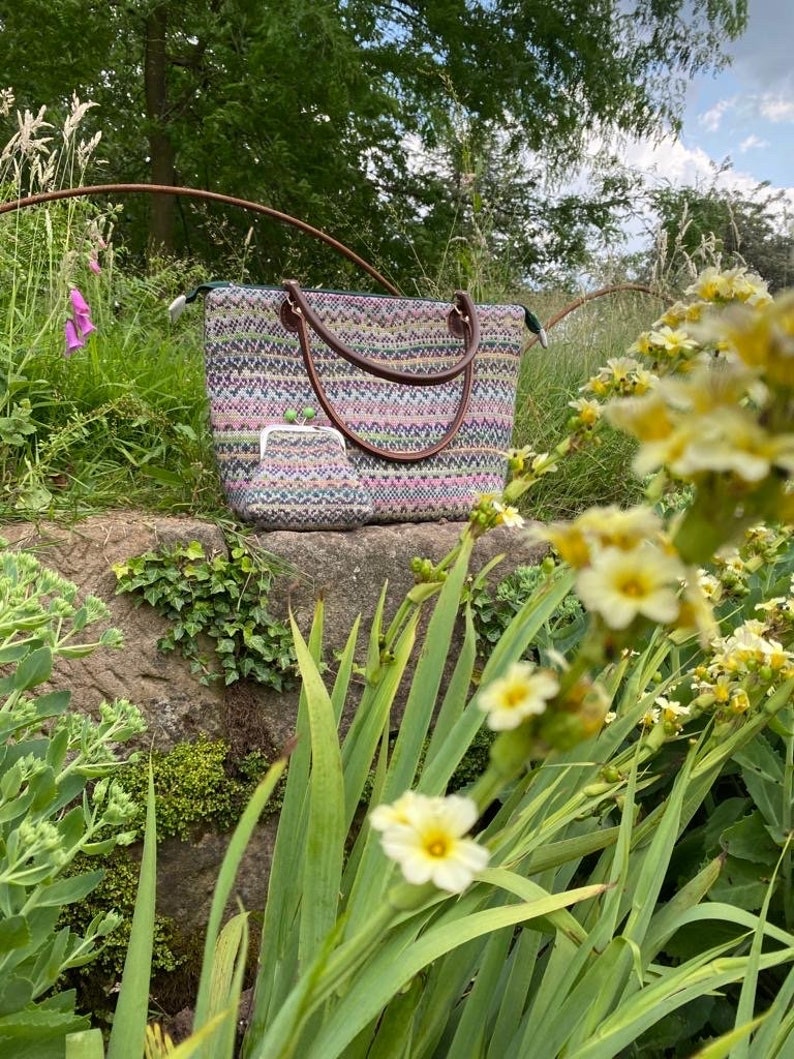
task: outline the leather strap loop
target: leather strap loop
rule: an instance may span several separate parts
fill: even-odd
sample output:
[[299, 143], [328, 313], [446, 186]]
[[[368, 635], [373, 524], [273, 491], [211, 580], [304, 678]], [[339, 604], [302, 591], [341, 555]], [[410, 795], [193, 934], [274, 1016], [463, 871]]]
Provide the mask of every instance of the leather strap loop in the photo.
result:
[[473, 363], [480, 342], [480, 327], [475, 307], [468, 293], [458, 290], [455, 295], [455, 305], [450, 314], [450, 330], [454, 336], [463, 340], [463, 356], [454, 365], [433, 373], [418, 374], [401, 371], [368, 358], [346, 345], [328, 329], [309, 304], [297, 280], [284, 280], [283, 285], [289, 296], [289, 305], [281, 310], [280, 314], [283, 325], [289, 330], [301, 333], [297, 321], [302, 317], [322, 342], [350, 363], [373, 376], [397, 383], [422, 387], [440, 385], [458, 377]]
[[[319, 377], [312, 355], [307, 322], [302, 312], [291, 307], [291, 319], [299, 339], [304, 365], [317, 398], [329, 420], [346, 438], [368, 454], [394, 463], [413, 463], [429, 457], [443, 450], [454, 438], [463, 423], [470, 400], [474, 381], [474, 362], [471, 358], [461, 371], [463, 387], [458, 408], [451, 423], [441, 438], [429, 446], [416, 451], [394, 451], [378, 447], [363, 438], [342, 421], [332, 404]], [[382, 378], [389, 378], [376, 364], [377, 370], [369, 373]], [[410, 382], [416, 384], [416, 376], [410, 375]], [[285, 312], [282, 306], [282, 320]]]

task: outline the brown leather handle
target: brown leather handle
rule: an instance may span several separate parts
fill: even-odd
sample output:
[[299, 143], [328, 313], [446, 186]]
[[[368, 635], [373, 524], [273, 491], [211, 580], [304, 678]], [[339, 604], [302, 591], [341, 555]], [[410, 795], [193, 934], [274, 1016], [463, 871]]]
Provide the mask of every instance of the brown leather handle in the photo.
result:
[[137, 183], [116, 183], [59, 189], [0, 204], [0, 215], [44, 203], [78, 197], [91, 197], [131, 193], [165, 194], [221, 203], [264, 215], [283, 224], [289, 225], [325, 243], [359, 267], [391, 294], [398, 295], [400, 291], [371, 265], [346, 246], [326, 233], [293, 216], [257, 203], [223, 194], [202, 189], [178, 186]]
[[[402, 463], [417, 462], [440, 452], [453, 440], [463, 422], [470, 401], [474, 378], [474, 352], [460, 368], [460, 362], [455, 366], [457, 375], [462, 375], [462, 390], [458, 408], [448, 428], [436, 442], [420, 450], [410, 451], [397, 451], [384, 449], [374, 445], [352, 430], [340, 417], [333, 406], [318, 373], [313, 359], [306, 315], [292, 306], [289, 315], [290, 329], [297, 332], [304, 364], [312, 386], [319, 402], [331, 423], [350, 441], [369, 454], [391, 462]], [[402, 384], [425, 385], [440, 385], [438, 381], [426, 382], [427, 376], [421, 377], [387, 368], [355, 353], [353, 362], [372, 375]], [[461, 318], [464, 331], [474, 331], [467, 318]], [[467, 354], [473, 343], [470, 333], [466, 342]], [[479, 326], [475, 331], [479, 342]], [[282, 305], [282, 322], [285, 315]]]
[[416, 386], [437, 386], [452, 380], [462, 374], [473, 361], [479, 347], [480, 327], [475, 307], [468, 293], [458, 290], [455, 295], [455, 303], [448, 317], [448, 324], [453, 336], [463, 339], [463, 356], [453, 365], [437, 372], [421, 374], [400, 371], [368, 358], [346, 345], [328, 329], [309, 303], [297, 280], [284, 280], [283, 285], [290, 297], [282, 308], [281, 321], [287, 329], [302, 334], [303, 330], [298, 327], [298, 320], [301, 316], [325, 344], [346, 360], [369, 374], [397, 383]]

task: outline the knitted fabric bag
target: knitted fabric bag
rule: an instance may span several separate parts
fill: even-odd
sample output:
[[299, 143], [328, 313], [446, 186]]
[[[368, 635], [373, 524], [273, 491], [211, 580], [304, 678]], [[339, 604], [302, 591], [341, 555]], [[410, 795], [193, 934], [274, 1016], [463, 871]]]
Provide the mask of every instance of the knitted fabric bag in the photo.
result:
[[[391, 296], [321, 291], [305, 294], [293, 280], [278, 288], [206, 284], [205, 363], [213, 436], [221, 477], [231, 509], [240, 517], [267, 528], [347, 528], [361, 523], [465, 519], [479, 494], [499, 492], [503, 484], [504, 452], [511, 438], [516, 379], [525, 323], [546, 344], [545, 332], [539, 320], [522, 306], [474, 305], [466, 294], [458, 291], [452, 309], [440, 302], [402, 297], [392, 283], [350, 248], [307, 222], [264, 205], [206, 189], [155, 184], [117, 183], [50, 190], [0, 205], [0, 214], [68, 198], [126, 194], [166, 196], [241, 209], [291, 227], [321, 242], [362, 270]], [[263, 446], [263, 430], [286, 422], [310, 428], [299, 435], [277, 434]], [[196, 293], [175, 299], [170, 308], [173, 321]], [[345, 452], [321, 430], [333, 426], [344, 439]]]
[[[433, 300], [333, 291], [304, 291], [290, 280], [281, 288], [209, 283], [188, 297], [205, 294], [205, 362], [211, 424], [218, 465], [229, 505], [240, 518], [265, 528], [347, 528], [361, 524], [466, 519], [478, 495], [502, 490], [513, 423], [516, 380], [525, 330], [525, 309], [517, 305], [475, 305], [460, 291], [453, 305]], [[303, 428], [292, 434], [271, 430], [292, 420]], [[327, 434], [329, 426], [340, 433], [338, 442]]]

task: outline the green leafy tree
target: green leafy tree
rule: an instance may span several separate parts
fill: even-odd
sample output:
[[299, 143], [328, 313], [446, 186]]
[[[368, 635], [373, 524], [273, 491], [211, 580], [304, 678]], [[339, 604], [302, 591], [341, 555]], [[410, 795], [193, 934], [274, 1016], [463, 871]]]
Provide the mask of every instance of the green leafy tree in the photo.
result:
[[[724, 45], [742, 31], [746, 18], [746, 0], [634, 0], [630, 6], [611, 0], [563, 0], [553, 5], [537, 0], [452, 0], [380, 2], [365, 0], [286, 0], [278, 5], [244, 0], [129, 0], [97, 6], [92, 0], [1, 0], [0, 5], [0, 68], [13, 72], [14, 87], [21, 105], [65, 104], [73, 92], [98, 102], [108, 178], [197, 185], [261, 200], [326, 227], [401, 271], [411, 267], [413, 240], [427, 232], [435, 245], [451, 234], [442, 228], [456, 204], [445, 172], [430, 179], [415, 166], [416, 154], [447, 143], [451, 116], [463, 112], [486, 144], [496, 134], [505, 151], [518, 158], [535, 151], [547, 172], [559, 171], [577, 157], [586, 134], [609, 127], [643, 133], [676, 120], [684, 83], [695, 71], [724, 64]], [[183, 216], [171, 196], [127, 208], [128, 226], [161, 247], [205, 253], [226, 239], [240, 243], [236, 220]], [[284, 233], [268, 231], [259, 248], [267, 263], [284, 263]], [[391, 207], [404, 223], [396, 238]]]
[[717, 187], [715, 182], [709, 187], [663, 188], [650, 193], [651, 203], [659, 219], [659, 232], [667, 254], [666, 267], [673, 280], [687, 276], [706, 262], [703, 255], [719, 255], [724, 267], [740, 264], [746, 265], [766, 280], [772, 292], [789, 287], [794, 280], [794, 224], [782, 192], [773, 193], [765, 183], [748, 192]]

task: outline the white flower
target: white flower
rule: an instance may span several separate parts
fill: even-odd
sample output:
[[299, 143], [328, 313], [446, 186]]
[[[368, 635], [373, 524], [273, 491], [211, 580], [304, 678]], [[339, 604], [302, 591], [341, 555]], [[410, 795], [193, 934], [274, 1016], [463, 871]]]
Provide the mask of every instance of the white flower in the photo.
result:
[[587, 610], [599, 613], [611, 629], [626, 629], [636, 617], [642, 616], [661, 623], [669, 623], [677, 617], [680, 605], [677, 596], [677, 583], [684, 571], [681, 561], [646, 542], [628, 552], [610, 546], [595, 556], [591, 566], [579, 572], [576, 591]]
[[681, 725], [681, 718], [688, 717], [690, 713], [690, 706], [681, 706], [680, 702], [668, 700], [665, 696], [658, 696], [655, 700], [655, 706], [659, 709], [662, 720], [667, 724], [680, 729]]
[[479, 708], [486, 712], [488, 726], [494, 730], [515, 729], [528, 717], [542, 714], [546, 708], [547, 701], [553, 698], [559, 690], [559, 681], [551, 670], [537, 669], [529, 662], [520, 661], [512, 664], [504, 676], [494, 681], [482, 690], [477, 700]]
[[440, 889], [453, 893], [460, 893], [470, 884], [475, 874], [484, 869], [489, 861], [489, 852], [472, 839], [463, 837], [475, 823], [478, 815], [476, 802], [463, 796], [431, 797], [408, 792], [390, 806], [378, 806], [370, 817], [373, 827], [382, 831], [381, 844], [387, 856], [398, 863], [406, 881], [418, 885], [431, 882]]
[[498, 501], [493, 501], [492, 505], [498, 516], [497, 523], [510, 528], [518, 528], [524, 525], [524, 519], [515, 507], [505, 505]]
[[719, 579], [703, 568], [697, 569], [697, 585], [704, 597], [710, 601], [719, 601], [722, 593], [722, 584]]
[[408, 810], [420, 796], [409, 789], [392, 804], [383, 804], [376, 807], [370, 815], [371, 826], [378, 831], [384, 831], [393, 826], [409, 824]]

